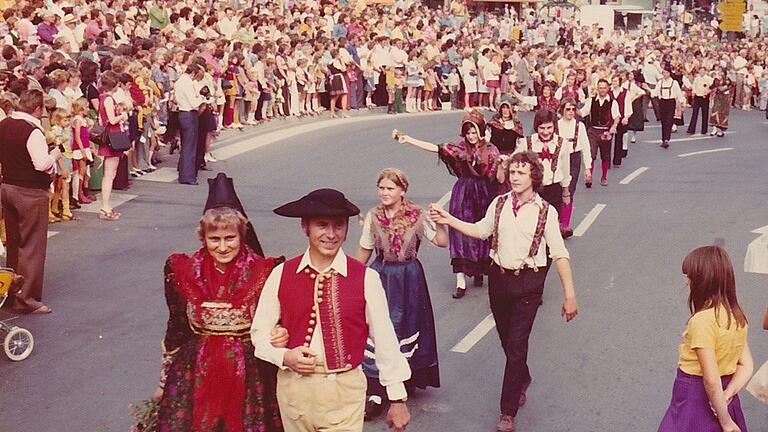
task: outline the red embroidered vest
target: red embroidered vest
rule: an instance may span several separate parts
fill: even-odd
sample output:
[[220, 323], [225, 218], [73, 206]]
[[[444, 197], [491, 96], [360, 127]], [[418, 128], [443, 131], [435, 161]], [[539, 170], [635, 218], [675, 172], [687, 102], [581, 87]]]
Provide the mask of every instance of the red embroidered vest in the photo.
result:
[[321, 324], [325, 357], [325, 365], [329, 372], [352, 370], [361, 364], [368, 336], [368, 327], [365, 314], [364, 282], [366, 267], [358, 261], [347, 257], [347, 276], [345, 277], [333, 271], [321, 274], [309, 267], [297, 272], [302, 256], [298, 256], [284, 263], [278, 294], [281, 310], [281, 323], [289, 332], [288, 349], [303, 345], [308, 347], [318, 318]]

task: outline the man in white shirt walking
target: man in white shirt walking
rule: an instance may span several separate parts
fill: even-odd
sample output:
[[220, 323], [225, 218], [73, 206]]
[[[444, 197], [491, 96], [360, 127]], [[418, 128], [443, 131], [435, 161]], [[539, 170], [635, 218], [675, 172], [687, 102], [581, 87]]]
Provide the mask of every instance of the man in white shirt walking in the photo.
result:
[[[468, 236], [483, 239], [492, 238], [491, 256], [492, 262], [489, 272], [489, 301], [501, 343], [507, 359], [502, 387], [500, 407], [501, 413], [497, 428], [497, 432], [513, 432], [515, 428], [514, 420], [519, 408], [526, 403], [526, 390], [532, 381], [527, 364], [528, 341], [535, 317], [540, 304], [547, 273], [547, 250], [556, 267], [563, 286], [564, 296], [561, 312], [568, 322], [578, 314], [578, 310], [569, 262], [569, 255], [560, 233], [557, 212], [534, 191], [541, 187], [544, 169], [536, 154], [527, 150], [513, 155], [501, 169], [508, 169], [512, 191], [497, 197], [491, 202], [484, 218], [474, 224], [461, 221], [439, 206], [433, 204], [430, 208], [430, 219], [439, 224], [448, 225]], [[437, 236], [448, 235], [442, 230], [438, 230]]]

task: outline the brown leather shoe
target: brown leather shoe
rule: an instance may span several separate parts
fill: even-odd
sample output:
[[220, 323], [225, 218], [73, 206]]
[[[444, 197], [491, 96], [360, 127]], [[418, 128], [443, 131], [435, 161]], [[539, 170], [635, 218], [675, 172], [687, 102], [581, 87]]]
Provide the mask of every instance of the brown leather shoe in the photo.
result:
[[514, 417], [507, 415], [501, 414], [498, 422], [496, 432], [515, 432], [516, 428], [515, 429], [515, 424]]

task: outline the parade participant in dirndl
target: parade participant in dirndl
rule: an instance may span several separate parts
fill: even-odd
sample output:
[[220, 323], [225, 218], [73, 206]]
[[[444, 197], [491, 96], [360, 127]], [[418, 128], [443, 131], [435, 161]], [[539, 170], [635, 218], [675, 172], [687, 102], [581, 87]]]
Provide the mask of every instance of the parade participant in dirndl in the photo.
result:
[[[458, 178], [452, 189], [449, 207], [450, 213], [463, 221], [474, 223], [482, 218], [488, 206], [498, 192], [498, 185], [496, 179], [496, 169], [500, 155], [498, 149], [492, 144], [486, 141], [486, 124], [483, 116], [478, 110], [473, 110], [462, 119], [460, 131], [461, 140], [457, 143], [451, 143], [439, 145], [415, 139], [397, 130], [393, 131], [393, 137], [401, 143], [410, 144], [427, 151], [437, 154], [450, 173]], [[450, 242], [451, 264], [456, 277], [456, 290], [452, 296], [457, 299], [464, 297], [466, 290], [465, 276], [474, 277], [474, 285], [480, 287], [489, 262], [490, 245], [487, 241], [469, 237], [451, 228], [450, 233]]]
[[[408, 178], [400, 169], [386, 168], [379, 173], [377, 185], [380, 200], [380, 204], [368, 212], [365, 217], [357, 257], [362, 263], [367, 263], [375, 249], [376, 257], [370, 267], [379, 273], [387, 298], [391, 318], [403, 353], [408, 359], [413, 374], [405, 386], [410, 395], [415, 388], [440, 387], [434, 315], [423, 267], [417, 256], [423, 237], [439, 247], [447, 247], [447, 241], [441, 244], [436, 241], [435, 231], [429, 222], [427, 212], [405, 196], [409, 186]], [[368, 379], [366, 411], [366, 420], [374, 418], [381, 412], [384, 392], [378, 381], [378, 370], [375, 365], [376, 350], [369, 342], [362, 368]]]

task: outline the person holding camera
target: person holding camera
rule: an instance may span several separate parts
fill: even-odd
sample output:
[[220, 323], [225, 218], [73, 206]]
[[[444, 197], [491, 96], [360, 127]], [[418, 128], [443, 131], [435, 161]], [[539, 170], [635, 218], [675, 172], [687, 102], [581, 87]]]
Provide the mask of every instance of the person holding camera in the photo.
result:
[[13, 293], [13, 303], [12, 310], [16, 313], [46, 314], [53, 311], [42, 302], [42, 297], [47, 241], [49, 191], [56, 163], [63, 155], [58, 147], [49, 152], [40, 120], [43, 112], [44, 96], [42, 91], [35, 89], [22, 92], [16, 111], [0, 122], [0, 164], [3, 168], [3, 182], [0, 186], [0, 198], [6, 221], [8, 242], [7, 249], [7, 265], [25, 277]]

